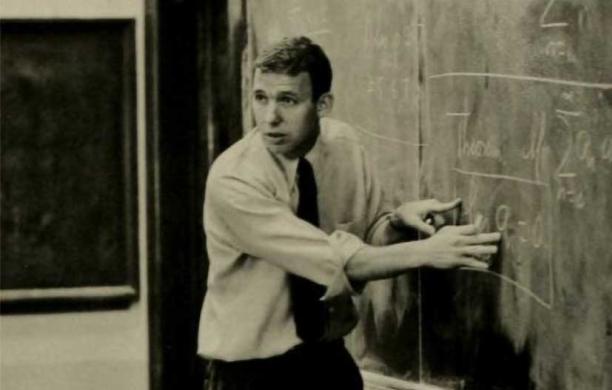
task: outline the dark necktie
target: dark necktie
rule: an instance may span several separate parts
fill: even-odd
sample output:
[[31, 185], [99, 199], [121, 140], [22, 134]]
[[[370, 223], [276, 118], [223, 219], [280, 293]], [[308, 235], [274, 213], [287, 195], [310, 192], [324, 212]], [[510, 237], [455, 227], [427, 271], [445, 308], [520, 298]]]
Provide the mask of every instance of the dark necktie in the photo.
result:
[[[319, 300], [325, 292], [325, 287], [302, 277], [290, 274], [290, 287], [295, 324], [298, 336], [304, 341], [315, 341], [321, 338], [325, 329], [327, 317], [326, 306]], [[297, 170], [297, 183], [299, 191], [299, 201], [297, 211], [297, 216], [315, 226], [319, 227], [319, 219], [317, 201], [317, 187], [312, 167], [306, 159], [300, 157]]]

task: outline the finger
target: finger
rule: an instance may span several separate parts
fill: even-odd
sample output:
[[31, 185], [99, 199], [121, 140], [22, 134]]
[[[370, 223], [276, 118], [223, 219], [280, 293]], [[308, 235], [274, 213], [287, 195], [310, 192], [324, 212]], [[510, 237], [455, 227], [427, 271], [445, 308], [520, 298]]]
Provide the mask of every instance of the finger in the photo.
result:
[[498, 242], [501, 238], [501, 233], [497, 232], [491, 233], [482, 233], [471, 236], [465, 237], [461, 241], [467, 245], [472, 245], [492, 243]]
[[489, 264], [485, 262], [468, 258], [464, 260], [463, 260], [461, 268], [472, 268], [485, 270], [489, 268]]
[[410, 221], [410, 225], [420, 232], [425, 234], [429, 236], [433, 235], [435, 232], [435, 228], [429, 224], [419, 219], [415, 219], [414, 221]]
[[456, 207], [461, 203], [461, 200], [462, 199], [458, 198], [454, 200], [449, 202], [441, 202], [437, 200], [434, 199], [431, 203], [431, 207], [430, 211], [433, 212], [442, 212], [450, 210]]
[[474, 245], [465, 247], [463, 253], [470, 256], [475, 257], [481, 257], [496, 254], [498, 251], [498, 247], [493, 245]]
[[478, 233], [478, 226], [474, 224], [468, 224], [470, 225], [465, 225], [451, 226], [447, 227], [448, 229], [453, 231], [458, 234], [465, 235], [473, 235]]

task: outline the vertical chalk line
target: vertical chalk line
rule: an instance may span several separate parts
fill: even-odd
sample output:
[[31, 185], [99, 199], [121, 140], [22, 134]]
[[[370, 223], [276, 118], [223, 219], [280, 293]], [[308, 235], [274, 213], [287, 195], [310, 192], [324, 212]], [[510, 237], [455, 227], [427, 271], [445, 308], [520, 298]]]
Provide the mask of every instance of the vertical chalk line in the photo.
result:
[[549, 261], [548, 260], [549, 270], [549, 294], [550, 308], [551, 306], [551, 309], [555, 302], [554, 285], [553, 263], [553, 259], [552, 250], [548, 249], [551, 251], [548, 257]]
[[[428, 83], [424, 82], [422, 83], [417, 83], [418, 89], [417, 109], [418, 115], [417, 115], [419, 138], [419, 142], [423, 144], [419, 149], [419, 169], [423, 168], [424, 147], [426, 146], [427, 138], [424, 143], [424, 137], [429, 136], [431, 115], [430, 115]], [[421, 4], [417, 1], [417, 8], [416, 12], [417, 24], [416, 30], [418, 55], [416, 57], [416, 66], [418, 70], [418, 76], [421, 80], [427, 73], [428, 66], [427, 51], [427, 32], [424, 14]], [[423, 372], [423, 358], [424, 354], [423, 347], [423, 320], [422, 273], [420, 267], [417, 271], [417, 289], [418, 311], [418, 379], [419, 383], [424, 383]], [[422, 239], [420, 231], [417, 239]], [[420, 187], [419, 193], [423, 192]]]

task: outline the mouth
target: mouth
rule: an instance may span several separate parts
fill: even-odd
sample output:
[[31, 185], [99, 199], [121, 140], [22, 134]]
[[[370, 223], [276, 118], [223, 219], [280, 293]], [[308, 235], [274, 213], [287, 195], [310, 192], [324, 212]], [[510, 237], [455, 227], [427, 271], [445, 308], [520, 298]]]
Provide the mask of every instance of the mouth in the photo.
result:
[[281, 132], [266, 132], [265, 134], [266, 136], [276, 138], [285, 136], [285, 134]]
[[271, 132], [269, 133], [264, 133], [264, 138], [270, 142], [275, 143], [281, 143], [286, 138], [286, 134], [277, 132]]

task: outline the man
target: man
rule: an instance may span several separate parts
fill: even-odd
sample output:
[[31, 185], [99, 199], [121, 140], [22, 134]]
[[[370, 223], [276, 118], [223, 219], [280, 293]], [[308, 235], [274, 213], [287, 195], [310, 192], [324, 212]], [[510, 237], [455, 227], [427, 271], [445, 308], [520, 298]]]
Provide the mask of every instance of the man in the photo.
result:
[[[350, 126], [325, 117], [333, 106], [333, 97], [330, 92], [332, 73], [330, 62], [320, 47], [303, 37], [284, 40], [261, 55], [255, 65], [252, 97], [256, 128], [217, 158], [209, 173], [205, 201], [204, 220], [210, 264], [207, 295], [204, 302], [200, 328], [199, 353], [210, 360], [208, 389], [361, 389], [363, 385], [359, 371], [341, 340], [355, 325], [357, 318], [350, 296], [360, 290], [366, 281], [390, 277], [419, 266], [446, 268], [461, 266], [487, 268], [480, 258], [495, 253], [499, 233], [479, 233], [476, 225], [442, 227], [439, 231], [424, 221], [426, 216], [452, 209], [458, 202], [443, 203], [433, 200], [407, 203], [392, 211], [385, 205], [381, 189], [366, 156]], [[412, 227], [428, 235], [428, 239], [394, 244], [405, 227]]]

